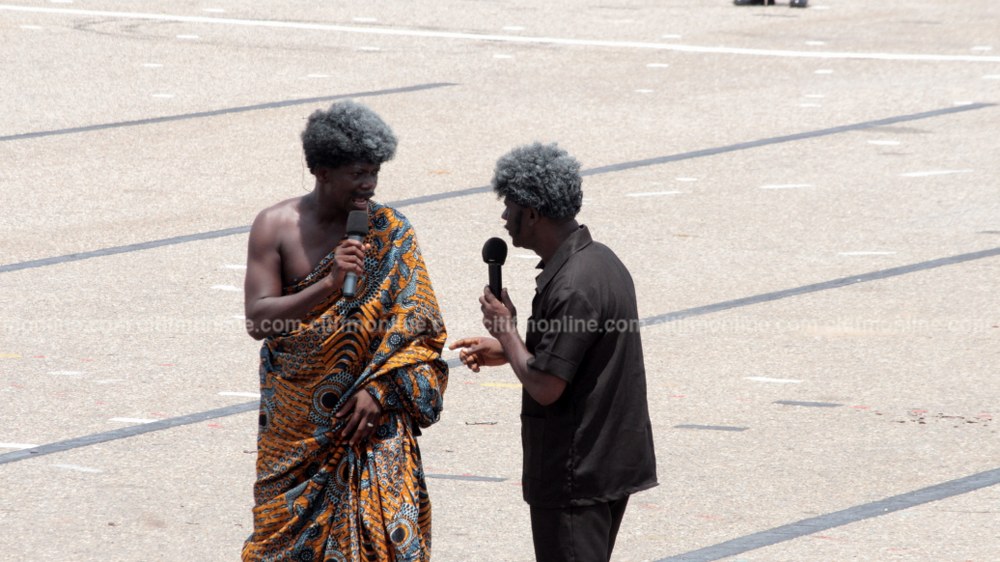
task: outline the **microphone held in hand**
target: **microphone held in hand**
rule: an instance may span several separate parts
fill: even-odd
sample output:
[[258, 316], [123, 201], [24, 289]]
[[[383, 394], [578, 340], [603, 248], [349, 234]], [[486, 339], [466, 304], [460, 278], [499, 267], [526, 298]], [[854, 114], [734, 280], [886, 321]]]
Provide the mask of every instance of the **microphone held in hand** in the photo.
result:
[[[368, 216], [366, 211], [360, 210], [350, 211], [348, 218], [346, 228], [347, 238], [351, 240], [363, 241], [368, 232]], [[357, 283], [357, 274], [352, 271], [346, 274], [343, 284], [342, 293], [345, 297], [352, 298], [355, 296]]]
[[489, 274], [489, 287], [494, 296], [499, 299], [501, 298], [502, 283], [501, 276], [501, 267], [504, 263], [507, 255], [507, 244], [502, 239], [494, 237], [487, 240], [482, 249], [482, 254], [484, 262], [488, 264]]

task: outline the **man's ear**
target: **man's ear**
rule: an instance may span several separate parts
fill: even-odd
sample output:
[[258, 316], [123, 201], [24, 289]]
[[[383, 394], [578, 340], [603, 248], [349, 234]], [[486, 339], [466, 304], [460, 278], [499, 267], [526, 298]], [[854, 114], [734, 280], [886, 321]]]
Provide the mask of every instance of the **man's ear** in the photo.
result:
[[541, 216], [537, 210], [530, 207], [524, 208], [527, 212], [527, 216], [528, 220], [532, 223], [536, 223]]

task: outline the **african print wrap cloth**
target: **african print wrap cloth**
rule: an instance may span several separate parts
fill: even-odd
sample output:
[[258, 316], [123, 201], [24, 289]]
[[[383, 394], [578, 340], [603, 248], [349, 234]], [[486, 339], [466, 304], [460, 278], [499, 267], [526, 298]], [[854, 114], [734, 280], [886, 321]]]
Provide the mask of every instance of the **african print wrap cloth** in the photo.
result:
[[[431, 511], [416, 437], [420, 430], [438, 421], [447, 380], [447, 364], [439, 357], [447, 335], [413, 230], [406, 218], [389, 207], [371, 203], [369, 210], [368, 252], [356, 299], [345, 299], [338, 293], [311, 313], [296, 332], [267, 338], [261, 350], [261, 401], [253, 532], [243, 547], [243, 560], [358, 561], [424, 561], [430, 559]], [[361, 391], [369, 391], [384, 408], [372, 439], [351, 448], [339, 435], [343, 423], [333, 417], [349, 397]], [[299, 291], [327, 275], [333, 266], [332, 252], [301, 283], [285, 289], [285, 294]]]

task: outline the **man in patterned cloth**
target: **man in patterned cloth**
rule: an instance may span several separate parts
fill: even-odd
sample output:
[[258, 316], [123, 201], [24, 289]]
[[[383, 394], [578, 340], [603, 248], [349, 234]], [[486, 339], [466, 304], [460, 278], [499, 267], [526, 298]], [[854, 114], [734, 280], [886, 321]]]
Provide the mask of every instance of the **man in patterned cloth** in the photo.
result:
[[[261, 397], [253, 531], [242, 550], [243, 560], [424, 561], [430, 558], [430, 507], [416, 436], [439, 418], [448, 368], [439, 356], [447, 335], [412, 226], [400, 212], [372, 201], [381, 164], [393, 157], [397, 142], [390, 128], [369, 108], [348, 100], [312, 114], [302, 135], [306, 164], [316, 180], [312, 192], [277, 204], [259, 213], [250, 230], [245, 290], [247, 330], [254, 339], [263, 339], [260, 366]], [[368, 211], [368, 233], [362, 241], [345, 237], [347, 217], [352, 210]], [[346, 297], [341, 290], [347, 273], [359, 276], [356, 296]]]

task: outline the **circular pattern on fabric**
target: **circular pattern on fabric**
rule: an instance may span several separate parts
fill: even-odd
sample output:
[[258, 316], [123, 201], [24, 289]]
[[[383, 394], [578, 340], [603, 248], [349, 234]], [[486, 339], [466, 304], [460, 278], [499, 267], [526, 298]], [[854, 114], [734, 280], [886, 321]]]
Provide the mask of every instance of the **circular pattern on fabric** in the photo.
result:
[[350, 486], [350, 479], [352, 471], [351, 468], [351, 463], [349, 459], [350, 455], [349, 454], [345, 454], [338, 465], [336, 472], [336, 477], [339, 485], [345, 487]]
[[370, 221], [375, 230], [380, 231], [384, 231], [388, 229], [390, 225], [388, 218], [382, 213], [372, 213]]
[[385, 423], [377, 426], [374, 433], [376, 440], [380, 441], [396, 436], [395, 425], [387, 423]]
[[400, 519], [391, 523], [387, 529], [390, 540], [398, 547], [405, 547], [413, 540], [415, 532], [412, 522], [406, 519]]
[[313, 393], [313, 409], [324, 415], [329, 415], [337, 404], [343, 394], [344, 386], [340, 384], [332, 383], [327, 383], [316, 388]]

